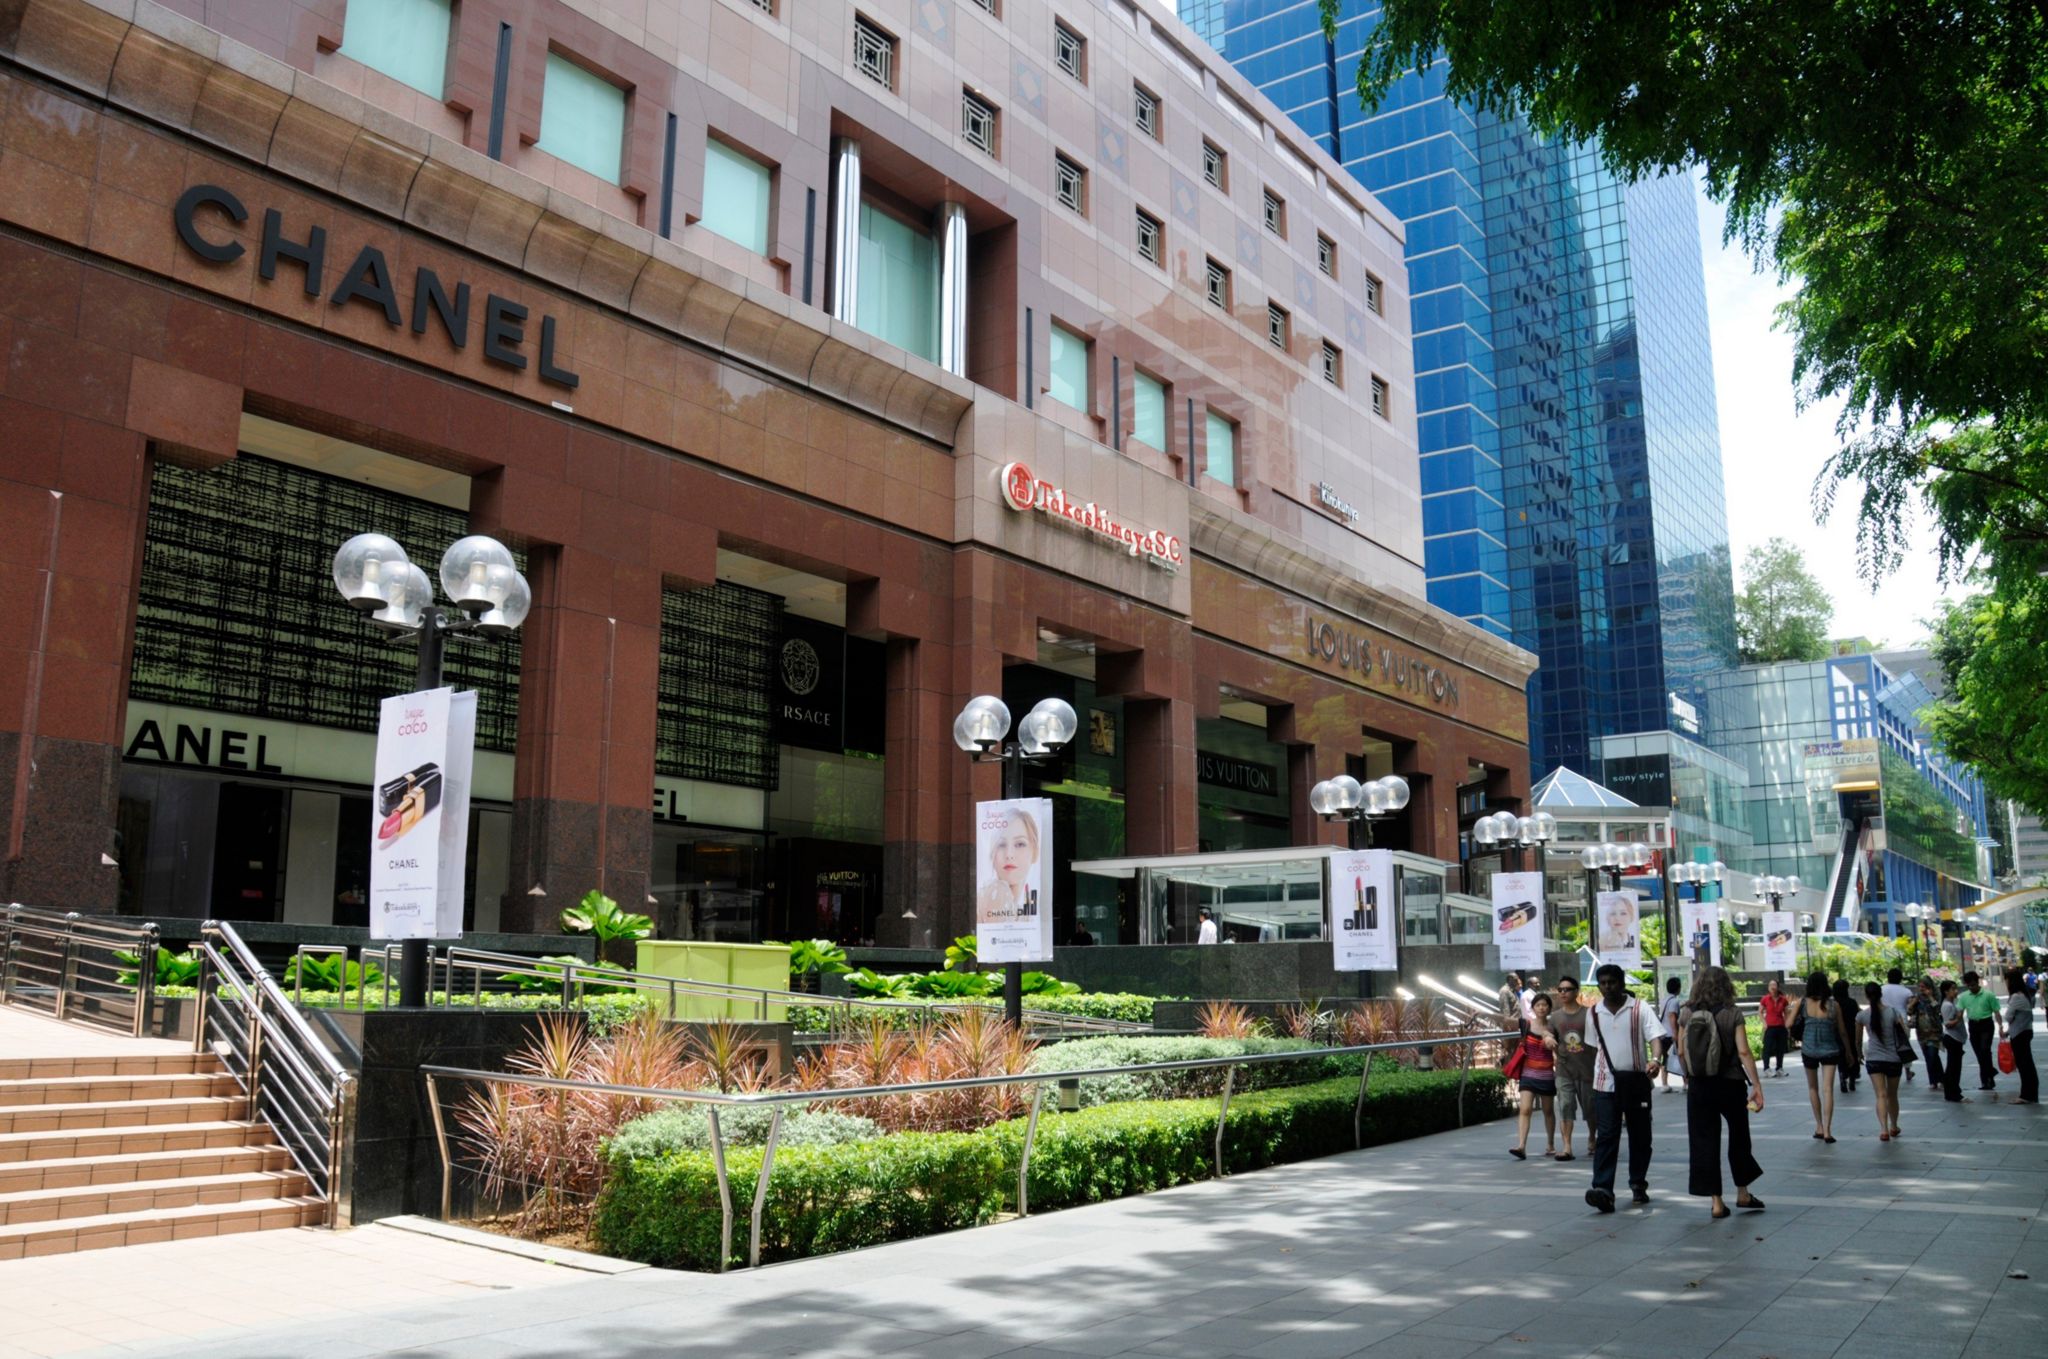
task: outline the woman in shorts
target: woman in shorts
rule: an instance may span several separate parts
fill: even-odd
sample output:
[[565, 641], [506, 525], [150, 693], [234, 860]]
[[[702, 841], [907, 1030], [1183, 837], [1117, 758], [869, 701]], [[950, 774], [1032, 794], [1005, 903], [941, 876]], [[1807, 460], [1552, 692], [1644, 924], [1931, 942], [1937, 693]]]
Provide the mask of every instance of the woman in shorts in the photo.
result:
[[1548, 1022], [1552, 1007], [1551, 997], [1539, 992], [1531, 1000], [1531, 1016], [1521, 1026], [1524, 1065], [1519, 1080], [1518, 1111], [1518, 1144], [1509, 1151], [1515, 1159], [1524, 1160], [1534, 1109], [1540, 1104], [1546, 1126], [1547, 1155], [1555, 1155], [1555, 1060], [1556, 1040]]
[[1899, 1085], [1908, 1038], [1906, 1018], [1897, 1009], [1883, 1004], [1881, 984], [1873, 982], [1865, 986], [1866, 1006], [1857, 1017], [1865, 1065], [1873, 1083], [1875, 1111], [1880, 1125], [1880, 1142], [1886, 1142], [1899, 1137]]
[[1801, 1042], [1810, 1103], [1815, 1120], [1813, 1138], [1832, 1145], [1836, 1140], [1831, 1132], [1838, 1069], [1850, 1050], [1850, 1041], [1844, 1027], [1841, 1012], [1830, 992], [1826, 974], [1818, 969], [1808, 976], [1799, 1011], [1802, 1027]]

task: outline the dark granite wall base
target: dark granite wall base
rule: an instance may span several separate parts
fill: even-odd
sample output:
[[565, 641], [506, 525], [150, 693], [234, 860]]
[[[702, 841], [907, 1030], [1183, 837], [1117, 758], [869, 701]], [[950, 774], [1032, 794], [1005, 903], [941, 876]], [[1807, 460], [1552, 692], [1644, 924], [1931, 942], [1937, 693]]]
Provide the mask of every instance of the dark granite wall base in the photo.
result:
[[[1339, 973], [1332, 965], [1332, 949], [1325, 940], [1237, 945], [1192, 946], [1125, 945], [1057, 948], [1049, 972], [1090, 992], [1121, 992], [1206, 999], [1294, 1001], [1313, 997], [1356, 998], [1392, 995], [1395, 984], [1429, 995], [1415, 980], [1425, 974], [1447, 983], [1461, 971], [1491, 985], [1498, 985], [1497, 951], [1490, 945], [1409, 946], [1400, 952], [1401, 973]], [[1569, 955], [1549, 955], [1545, 975], [1554, 975], [1571, 961]]]
[[[35, 740], [20, 859], [0, 865], [0, 887], [7, 899], [42, 909], [108, 915], [116, 909], [119, 889], [118, 868], [114, 866], [113, 824], [120, 748], [99, 743], [43, 737]], [[0, 732], [0, 758], [8, 787], [6, 814], [12, 817], [12, 785], [20, 750], [20, 735]]]

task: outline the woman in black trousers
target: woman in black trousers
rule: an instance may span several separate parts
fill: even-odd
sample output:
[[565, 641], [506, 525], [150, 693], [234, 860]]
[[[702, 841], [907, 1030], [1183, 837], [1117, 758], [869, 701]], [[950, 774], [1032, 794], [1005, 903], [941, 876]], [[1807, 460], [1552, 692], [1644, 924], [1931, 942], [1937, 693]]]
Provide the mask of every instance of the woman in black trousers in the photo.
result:
[[1958, 986], [1953, 980], [1942, 981], [1940, 1015], [1942, 1024], [1943, 1080], [1944, 1099], [1948, 1102], [1970, 1102], [1961, 1092], [1962, 1063], [1966, 1036], [1965, 1020], [1957, 1000]]
[[2038, 1072], [2030, 1051], [2033, 1025], [2034, 995], [2026, 988], [2024, 971], [2016, 967], [2006, 969], [2005, 978], [2009, 993], [2004, 1012], [2006, 1036], [2011, 1046], [2020, 1087], [2017, 1103], [2038, 1104]]
[[[1735, 999], [1732, 981], [1725, 969], [1711, 966], [1701, 969], [1688, 1004], [1679, 1011], [1674, 1047], [1685, 1081], [1689, 1150], [1689, 1194], [1710, 1198], [1713, 1219], [1729, 1217], [1721, 1171], [1721, 1126], [1726, 1123], [1729, 1174], [1738, 1189], [1736, 1206], [1753, 1212], [1766, 1206], [1749, 1189], [1763, 1172], [1753, 1156], [1748, 1120], [1751, 1109], [1761, 1110], [1763, 1099], [1757, 1067]], [[1694, 1033], [1695, 1015], [1712, 1024], [1718, 1035], [1718, 1045], [1703, 1032]], [[1713, 1046], [1719, 1047], [1718, 1069], [1710, 1067]]]

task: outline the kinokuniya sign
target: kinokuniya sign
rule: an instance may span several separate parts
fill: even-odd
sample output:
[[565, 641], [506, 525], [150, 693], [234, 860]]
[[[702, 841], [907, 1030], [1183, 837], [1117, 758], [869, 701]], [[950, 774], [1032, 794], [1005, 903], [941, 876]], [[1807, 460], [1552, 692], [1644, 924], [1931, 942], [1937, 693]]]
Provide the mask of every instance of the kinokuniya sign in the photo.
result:
[[1305, 610], [1306, 639], [1311, 657], [1357, 673], [1361, 679], [1372, 680], [1376, 674], [1382, 682], [1453, 708], [1460, 701], [1457, 677], [1419, 657], [1398, 650], [1344, 624], [1320, 619], [1311, 611]]
[[[300, 269], [305, 293], [339, 307], [357, 303], [378, 308], [389, 325], [396, 329], [408, 323], [385, 254], [367, 243], [348, 264], [332, 294], [323, 294], [327, 268], [325, 228], [306, 224], [303, 239], [288, 237], [281, 212], [271, 207], [264, 212], [257, 264], [261, 279], [275, 280], [282, 263]], [[198, 257], [215, 264], [228, 264], [245, 254], [245, 244], [232, 238], [216, 239], [201, 229], [205, 217], [217, 215], [238, 226], [249, 220], [249, 211], [234, 193], [217, 185], [199, 184], [186, 189], [174, 205], [174, 220], [181, 242]], [[409, 315], [410, 330], [419, 335], [438, 325], [458, 351], [468, 346], [472, 324], [472, 291], [469, 283], [457, 281], [452, 292], [433, 269], [421, 265], [413, 274]], [[526, 351], [528, 307], [493, 293], [486, 293], [481, 311], [481, 347], [485, 360], [522, 372], [530, 362]], [[542, 380], [573, 391], [581, 378], [556, 362], [557, 322], [553, 315], [540, 316], [536, 372]]]

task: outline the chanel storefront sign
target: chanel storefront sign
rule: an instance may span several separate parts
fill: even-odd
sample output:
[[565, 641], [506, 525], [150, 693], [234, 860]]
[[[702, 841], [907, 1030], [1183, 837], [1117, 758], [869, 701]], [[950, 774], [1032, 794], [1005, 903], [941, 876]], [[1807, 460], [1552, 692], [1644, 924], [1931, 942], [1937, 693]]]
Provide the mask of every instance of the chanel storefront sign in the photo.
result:
[[[264, 211], [257, 265], [261, 278], [274, 281], [282, 263], [300, 269], [305, 293], [340, 308], [353, 302], [378, 308], [393, 329], [407, 323], [385, 254], [374, 246], [366, 244], [347, 265], [331, 294], [324, 291], [327, 269], [325, 228], [307, 224], [299, 240], [287, 235], [281, 212], [273, 208]], [[175, 229], [186, 248], [210, 263], [227, 264], [243, 256], [246, 248], [242, 242], [221, 232], [217, 218], [238, 226], [248, 221], [249, 211], [233, 192], [215, 185], [199, 184], [185, 190], [174, 206]], [[451, 291], [433, 270], [422, 265], [413, 274], [409, 326], [418, 335], [437, 324], [457, 350], [467, 348], [473, 312], [470, 284], [458, 281]], [[527, 340], [528, 307], [490, 292], [481, 306], [481, 349], [487, 361], [518, 371], [528, 368]], [[579, 376], [557, 364], [557, 321], [553, 315], [540, 316], [536, 373], [542, 380], [573, 391], [579, 384]]]
[[1304, 611], [1308, 649], [1313, 658], [1356, 673], [1364, 681], [1377, 677], [1383, 682], [1448, 707], [1456, 707], [1460, 698], [1457, 677], [1421, 658], [1376, 641], [1347, 623], [1322, 620], [1311, 611]]

